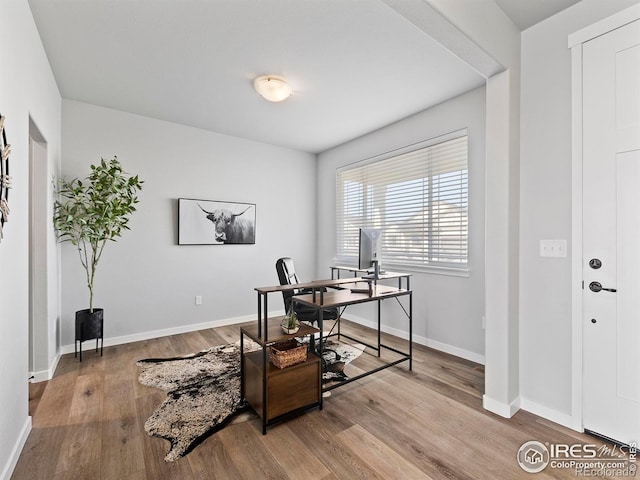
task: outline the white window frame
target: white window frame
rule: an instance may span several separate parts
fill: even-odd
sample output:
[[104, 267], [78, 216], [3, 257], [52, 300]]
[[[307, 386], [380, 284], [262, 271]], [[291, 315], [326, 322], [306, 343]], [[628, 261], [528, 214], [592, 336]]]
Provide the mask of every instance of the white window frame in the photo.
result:
[[[357, 227], [381, 228], [385, 233], [393, 230], [397, 232], [408, 225], [381, 218], [390, 214], [385, 202], [391, 185], [422, 179], [424, 184], [430, 183], [438, 175], [441, 179], [444, 172], [437, 174], [432, 169], [443, 169], [442, 164], [428, 159], [432, 147], [464, 137], [467, 149], [465, 157], [457, 167], [465, 166], [457, 181], [461, 186], [456, 191], [460, 196], [458, 200], [459, 210], [454, 216], [458, 221], [458, 227], [463, 238], [457, 240], [446, 240], [458, 254], [459, 260], [451, 262], [438, 261], [437, 256], [444, 257], [445, 247], [433, 248], [428, 239], [436, 226], [431, 222], [433, 212], [438, 212], [445, 194], [441, 194], [437, 206], [432, 203], [428, 187], [420, 187], [423, 217], [428, 216], [426, 220], [411, 220], [414, 224], [418, 223], [424, 239], [423, 246], [424, 252], [416, 254], [415, 241], [411, 250], [413, 261], [404, 261], [398, 257], [398, 251], [392, 240], [383, 238], [382, 264], [384, 269], [397, 268], [402, 270], [460, 276], [469, 276], [469, 210], [468, 206], [469, 192], [469, 159], [468, 132], [466, 128], [387, 152], [337, 169], [336, 174], [336, 264], [357, 266]], [[351, 201], [351, 210], [356, 210], [349, 227], [345, 227], [345, 202]], [[356, 189], [351, 195], [345, 194], [344, 186], [350, 177], [361, 179], [356, 184]], [[384, 215], [372, 214], [365, 205], [373, 198], [375, 207], [383, 207]], [[411, 164], [410, 170], [393, 169], [394, 164]], [[373, 171], [377, 168], [383, 168], [379, 177]], [[380, 188], [384, 189], [386, 199], [382, 200]], [[358, 219], [359, 214], [364, 218]]]

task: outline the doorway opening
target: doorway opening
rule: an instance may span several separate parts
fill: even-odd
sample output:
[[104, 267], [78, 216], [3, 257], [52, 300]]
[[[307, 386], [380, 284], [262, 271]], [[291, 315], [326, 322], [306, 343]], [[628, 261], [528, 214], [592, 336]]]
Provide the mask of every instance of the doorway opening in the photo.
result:
[[49, 365], [50, 339], [48, 316], [48, 266], [47, 233], [50, 229], [50, 222], [48, 218], [48, 196], [50, 179], [48, 177], [47, 142], [30, 117], [29, 125], [29, 261], [29, 379], [34, 382], [50, 379]]

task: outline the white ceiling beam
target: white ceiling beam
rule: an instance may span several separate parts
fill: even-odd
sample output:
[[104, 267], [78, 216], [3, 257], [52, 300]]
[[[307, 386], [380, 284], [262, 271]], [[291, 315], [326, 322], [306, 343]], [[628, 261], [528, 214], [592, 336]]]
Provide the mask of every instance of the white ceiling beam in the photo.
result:
[[384, 3], [422, 31], [426, 35], [432, 38], [453, 54], [465, 62], [482, 76], [488, 78], [504, 70], [504, 67], [468, 36], [430, 5], [423, 0], [383, 0]]

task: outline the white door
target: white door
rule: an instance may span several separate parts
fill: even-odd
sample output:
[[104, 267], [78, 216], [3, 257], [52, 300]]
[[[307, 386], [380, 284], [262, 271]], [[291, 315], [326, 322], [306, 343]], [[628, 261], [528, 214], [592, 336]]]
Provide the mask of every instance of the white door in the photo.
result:
[[583, 310], [583, 422], [584, 428], [627, 444], [640, 441], [640, 20], [639, 20], [583, 44], [583, 233], [584, 271]]

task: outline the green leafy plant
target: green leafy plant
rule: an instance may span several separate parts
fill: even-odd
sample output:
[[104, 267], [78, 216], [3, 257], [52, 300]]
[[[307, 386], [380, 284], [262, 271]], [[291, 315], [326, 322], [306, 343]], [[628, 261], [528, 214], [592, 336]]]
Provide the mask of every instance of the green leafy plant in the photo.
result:
[[291, 306], [289, 310], [281, 322], [281, 325], [284, 329], [294, 331], [292, 330], [297, 330], [300, 324], [297, 315]]
[[287, 326], [289, 329], [293, 329], [298, 326], [298, 321], [296, 313], [290, 312], [287, 318]]
[[128, 222], [131, 214], [136, 211], [135, 206], [139, 201], [136, 195], [144, 182], [140, 180], [137, 175], [132, 176], [123, 171], [122, 167], [116, 156], [110, 160], [101, 159], [100, 165], [91, 165], [91, 174], [83, 180], [76, 178], [70, 181], [59, 179], [56, 191], [59, 197], [54, 204], [53, 220], [60, 242], [68, 241], [77, 247], [81, 263], [86, 273], [86, 279], [89, 292], [89, 310], [93, 313], [94, 280], [97, 266], [107, 241], [114, 241], [123, 234], [124, 230], [129, 230]]

